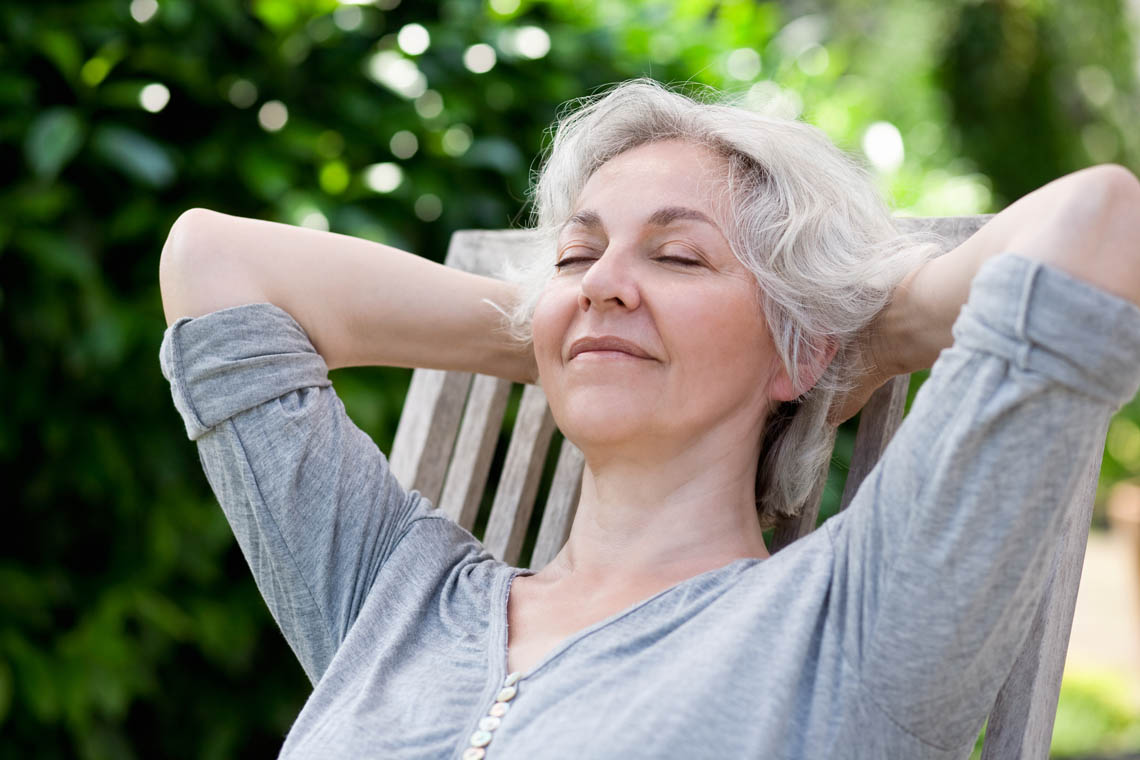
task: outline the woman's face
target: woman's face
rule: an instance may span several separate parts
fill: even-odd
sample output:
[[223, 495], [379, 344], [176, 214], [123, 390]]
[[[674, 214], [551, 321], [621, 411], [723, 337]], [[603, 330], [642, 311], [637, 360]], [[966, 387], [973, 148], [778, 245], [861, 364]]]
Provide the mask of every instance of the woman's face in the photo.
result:
[[628, 444], [678, 450], [714, 434], [736, 444], [758, 445], [759, 431], [771, 401], [791, 397], [759, 305], [758, 284], [735, 256], [717, 223], [712, 190], [725, 180], [723, 158], [689, 142], [670, 140], [640, 145], [608, 161], [591, 176], [558, 239], [556, 272], [541, 295], [533, 319], [534, 346], [540, 379], [556, 421], [569, 439], [584, 449]]

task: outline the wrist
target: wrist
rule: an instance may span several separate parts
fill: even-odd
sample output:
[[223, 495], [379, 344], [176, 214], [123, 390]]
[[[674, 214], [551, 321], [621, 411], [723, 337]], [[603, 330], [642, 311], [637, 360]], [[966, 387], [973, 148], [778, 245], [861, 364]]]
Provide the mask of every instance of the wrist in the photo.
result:
[[950, 330], [954, 317], [948, 320], [940, 317], [929, 288], [930, 262], [926, 262], [907, 275], [894, 290], [891, 301], [876, 318], [870, 333], [871, 344], [870, 351], [878, 375], [884, 382], [895, 375], [906, 374], [931, 367], [941, 351], [951, 343]]

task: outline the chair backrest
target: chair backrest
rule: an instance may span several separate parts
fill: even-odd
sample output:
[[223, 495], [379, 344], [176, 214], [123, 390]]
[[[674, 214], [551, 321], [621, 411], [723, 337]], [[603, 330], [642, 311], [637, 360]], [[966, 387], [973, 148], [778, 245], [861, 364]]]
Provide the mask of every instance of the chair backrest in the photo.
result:
[[[418, 490], [461, 526], [474, 531], [512, 390], [510, 381], [470, 373], [417, 369], [413, 374], [390, 457], [391, 469], [404, 487]], [[1031, 633], [995, 703], [987, 725], [982, 760], [1047, 757], [1099, 470], [1099, 458], [1082, 477], [1077, 503], [1068, 508], [1062, 551], [1055, 557], [1045, 595], [1035, 617]], [[541, 387], [528, 385], [522, 389], [502, 468], [481, 541], [496, 558], [518, 567], [538, 496], [540, 482], [557, 438], [558, 452], [528, 567], [539, 570], [557, 554], [568, 537], [580, 491], [584, 459], [579, 449], [558, 434]], [[902, 421], [910, 377], [898, 376], [878, 390], [860, 413], [854, 451], [839, 508], [845, 509]], [[445, 264], [467, 271], [494, 277], [505, 258], [535, 255], [535, 234], [525, 230], [464, 230], [453, 233]], [[948, 251], [975, 233], [989, 219], [987, 215], [960, 217], [898, 218], [902, 229], [933, 229], [944, 238]], [[816, 528], [825, 477], [817, 485], [799, 517], [777, 526], [769, 549], [774, 553]]]

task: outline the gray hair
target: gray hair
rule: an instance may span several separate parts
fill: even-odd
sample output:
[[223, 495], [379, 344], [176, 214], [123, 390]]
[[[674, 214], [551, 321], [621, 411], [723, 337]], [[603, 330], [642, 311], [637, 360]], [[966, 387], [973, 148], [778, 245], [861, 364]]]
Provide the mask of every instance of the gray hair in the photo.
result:
[[650, 78], [638, 78], [615, 85], [609, 91], [571, 101], [562, 107], [543, 166], [532, 179], [532, 227], [550, 254], [507, 266], [503, 276], [521, 285], [521, 299], [507, 315], [511, 331], [519, 340], [531, 341], [530, 323], [541, 292], [554, 271], [553, 259], [559, 227], [568, 219], [588, 179], [603, 163], [638, 145], [666, 139], [681, 139], [710, 149], [725, 159], [727, 171], [722, 188], [723, 230], [734, 254], [756, 277], [762, 297], [760, 305], [782, 363], [798, 387], [804, 363], [830, 340], [839, 346], [834, 358], [809, 392], [772, 410], [765, 424], [756, 485], [757, 511], [764, 528], [798, 514], [829, 465], [832, 438], [826, 414], [837, 395], [852, 387], [862, 370], [854, 338], [889, 301], [892, 290], [908, 272], [941, 250], [941, 242], [934, 234], [901, 234], [866, 170], [811, 124], [742, 106], [740, 96], [725, 95], [707, 87], [704, 100], [671, 90]]

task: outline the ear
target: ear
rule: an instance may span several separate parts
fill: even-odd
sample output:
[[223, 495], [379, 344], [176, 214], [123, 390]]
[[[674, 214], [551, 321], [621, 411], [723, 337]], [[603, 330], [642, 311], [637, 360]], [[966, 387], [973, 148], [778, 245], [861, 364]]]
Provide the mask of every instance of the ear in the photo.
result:
[[837, 352], [839, 345], [836, 339], [827, 337], [800, 358], [800, 384], [795, 385], [782, 363], [778, 363], [769, 385], [769, 395], [772, 400], [782, 402], [795, 400], [809, 391], [827, 369]]

